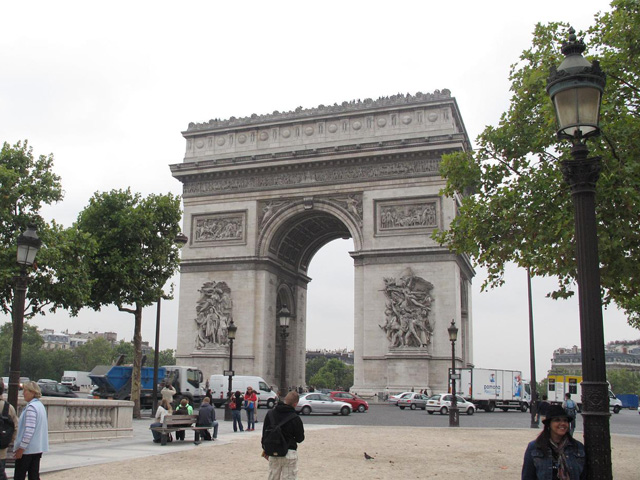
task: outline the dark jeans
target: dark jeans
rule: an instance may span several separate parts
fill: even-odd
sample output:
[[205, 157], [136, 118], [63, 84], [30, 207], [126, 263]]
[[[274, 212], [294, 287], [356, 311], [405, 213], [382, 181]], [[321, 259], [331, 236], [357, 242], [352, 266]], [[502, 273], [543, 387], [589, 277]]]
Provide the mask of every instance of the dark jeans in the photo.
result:
[[[208, 441], [212, 440], [211, 432], [207, 429], [208, 430], [195, 430], [195, 442], [199, 441], [201, 436], [204, 440]], [[213, 439], [217, 438], [219, 423], [215, 421], [210, 427], [213, 431]], [[196, 425], [202, 427], [208, 425]]]
[[7, 480], [5, 469], [6, 460], [4, 459], [2, 460], [0, 460], [0, 480]]
[[15, 464], [14, 480], [25, 480], [28, 474], [28, 480], [38, 480], [40, 479], [39, 475], [40, 461], [42, 453], [35, 454], [29, 454], [27, 455], [23, 454], [22, 458], [16, 459]]
[[[157, 431], [153, 430], [150, 431], [152, 431], [153, 439], [158, 441], [159, 443], [161, 439], [161, 433]], [[155, 422], [151, 424], [150, 427], [161, 427], [164, 425], [160, 422]]]
[[240, 431], [243, 431], [243, 426], [241, 416], [241, 410], [236, 410], [235, 408], [232, 412], [233, 423], [233, 427], [234, 433], [239, 428]]

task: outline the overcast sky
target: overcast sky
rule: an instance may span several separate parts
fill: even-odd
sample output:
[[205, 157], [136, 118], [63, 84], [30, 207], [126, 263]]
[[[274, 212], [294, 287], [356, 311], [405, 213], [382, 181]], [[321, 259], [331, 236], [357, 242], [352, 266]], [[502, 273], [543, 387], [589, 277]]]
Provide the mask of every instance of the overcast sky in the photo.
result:
[[[383, 1], [278, 2], [266, 2], [64, 1], [1, 2], [0, 44], [0, 140], [12, 143], [27, 138], [37, 154], [55, 154], [54, 171], [61, 176], [66, 199], [44, 211], [45, 215], [69, 227], [94, 192], [129, 187], [139, 193], [181, 193], [181, 184], [170, 175], [169, 165], [182, 162], [186, 143], [181, 133], [192, 122], [306, 108], [352, 100], [448, 88], [457, 100], [470, 138], [474, 140], [486, 125], [495, 125], [510, 100], [508, 69], [530, 45], [535, 22], [570, 21], [577, 30], [589, 27], [597, 10], [609, 9], [607, 1], [559, 2], [555, 1]], [[506, 286], [486, 294], [478, 291], [486, 273], [479, 269], [473, 283], [474, 362], [479, 367], [517, 369], [529, 374], [528, 320], [526, 273], [515, 268], [506, 275]], [[353, 263], [347, 252], [354, 247], [350, 241], [336, 241], [322, 249], [311, 263], [308, 308], [308, 348], [353, 348]], [[554, 280], [533, 279], [537, 377], [545, 376], [554, 348], [580, 344], [577, 301], [552, 301], [545, 298]], [[133, 317], [110, 308], [98, 313], [86, 310], [72, 320], [64, 312], [35, 319], [32, 324], [53, 329], [116, 331], [120, 338], [132, 339]], [[627, 326], [624, 315], [616, 309], [605, 311], [605, 339], [637, 339], [639, 332]], [[161, 348], [174, 348], [177, 324], [177, 300], [163, 303]], [[145, 309], [143, 338], [153, 342], [156, 309]]]

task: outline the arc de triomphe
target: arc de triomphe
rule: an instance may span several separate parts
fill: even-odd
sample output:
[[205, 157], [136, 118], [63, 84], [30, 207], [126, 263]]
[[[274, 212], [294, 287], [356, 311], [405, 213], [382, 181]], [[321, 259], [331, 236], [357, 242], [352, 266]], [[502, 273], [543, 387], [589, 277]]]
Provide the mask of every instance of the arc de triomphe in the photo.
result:
[[[438, 173], [439, 158], [446, 153], [471, 148], [456, 101], [447, 90], [427, 94], [401, 95], [265, 115], [192, 124], [183, 133], [187, 143], [184, 162], [170, 166], [174, 177], [183, 182], [184, 228], [190, 242], [183, 248], [180, 279], [177, 363], [199, 366], [207, 376], [228, 369], [229, 348], [226, 328], [231, 318], [238, 327], [233, 356], [235, 373], [257, 375], [278, 386], [305, 385], [305, 367], [308, 267], [315, 253], [325, 244], [337, 238], [353, 238], [355, 275], [354, 346], [355, 381], [352, 390], [362, 394], [428, 387], [436, 391], [445, 391], [452, 352], [447, 329], [454, 318], [459, 329], [456, 356], [457, 365], [468, 366], [472, 361], [470, 282], [474, 272], [467, 259], [442, 248], [429, 237], [434, 228], [447, 226], [456, 214], [457, 200], [438, 195], [443, 182]], [[282, 353], [276, 313], [283, 304], [293, 313], [286, 345], [286, 379], [280, 378]]]

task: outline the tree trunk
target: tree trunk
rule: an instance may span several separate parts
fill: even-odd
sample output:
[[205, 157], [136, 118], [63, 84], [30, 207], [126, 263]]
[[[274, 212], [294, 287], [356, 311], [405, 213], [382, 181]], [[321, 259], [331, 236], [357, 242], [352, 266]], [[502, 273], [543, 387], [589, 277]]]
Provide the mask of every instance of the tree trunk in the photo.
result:
[[131, 399], [134, 403], [133, 412], [133, 418], [137, 419], [141, 418], [141, 407], [140, 403], [141, 389], [141, 374], [142, 352], [141, 346], [142, 342], [141, 326], [142, 320], [142, 308], [140, 304], [136, 304], [135, 317], [135, 323], [133, 340], [134, 354], [131, 389]]

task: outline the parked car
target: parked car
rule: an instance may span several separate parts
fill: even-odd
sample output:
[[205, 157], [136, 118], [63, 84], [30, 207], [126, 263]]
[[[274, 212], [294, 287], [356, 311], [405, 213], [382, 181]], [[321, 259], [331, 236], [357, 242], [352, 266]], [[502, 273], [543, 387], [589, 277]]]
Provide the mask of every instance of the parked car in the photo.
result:
[[426, 404], [429, 398], [425, 395], [418, 393], [409, 393], [411, 394], [405, 395], [398, 399], [397, 404], [398, 407], [403, 410], [408, 406], [411, 410], [415, 410], [417, 408], [426, 409]]
[[325, 414], [330, 413], [335, 415], [339, 414], [348, 415], [352, 412], [352, 406], [348, 403], [334, 400], [330, 396], [320, 393], [314, 393], [316, 392], [302, 395], [296, 407], [295, 406], [296, 412], [306, 415], [313, 414]]
[[[453, 399], [453, 395], [446, 393], [442, 394], [437, 394], [428, 398], [426, 408], [428, 414], [432, 414], [435, 412], [439, 412], [443, 415], [448, 414], [452, 399]], [[473, 415], [475, 411], [475, 407], [473, 403], [467, 401], [460, 396], [456, 396], [457, 402], [457, 406], [460, 412], [465, 412], [469, 415]]]
[[74, 392], [72, 391], [70, 387], [57, 383], [44, 383], [40, 385], [43, 396], [60, 397], [76, 398], [79, 396]]
[[389, 396], [387, 401], [392, 404], [397, 405], [398, 399], [399, 399], [407, 395], [414, 393], [415, 392], [403, 392], [395, 395]]
[[339, 391], [333, 391], [328, 395], [335, 400], [345, 402], [350, 404], [353, 411], [357, 411], [361, 413], [367, 411], [369, 407], [368, 402], [361, 398], [357, 396], [347, 392]]

